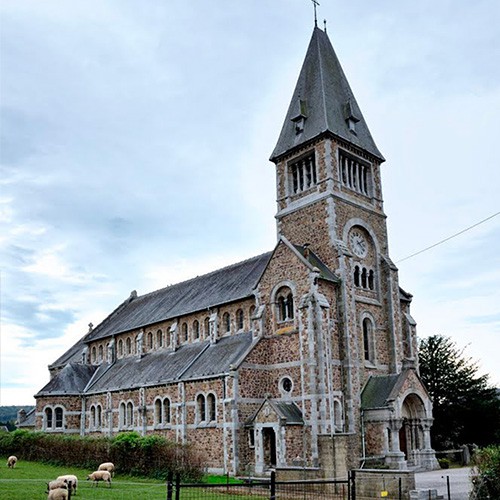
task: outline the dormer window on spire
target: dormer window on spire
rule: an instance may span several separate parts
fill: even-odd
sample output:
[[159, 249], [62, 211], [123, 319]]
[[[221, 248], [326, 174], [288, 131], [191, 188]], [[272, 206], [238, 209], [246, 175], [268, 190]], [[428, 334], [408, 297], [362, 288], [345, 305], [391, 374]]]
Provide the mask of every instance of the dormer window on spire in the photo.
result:
[[317, 177], [314, 151], [292, 162], [289, 165], [290, 190], [292, 194], [297, 194], [308, 190], [317, 184]]

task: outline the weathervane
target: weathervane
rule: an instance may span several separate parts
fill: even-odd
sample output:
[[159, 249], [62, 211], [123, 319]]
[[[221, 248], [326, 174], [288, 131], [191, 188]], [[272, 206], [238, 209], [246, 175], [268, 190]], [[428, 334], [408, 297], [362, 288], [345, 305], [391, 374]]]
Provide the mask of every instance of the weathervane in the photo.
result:
[[319, 6], [320, 5], [318, 1], [316, 0], [311, 0], [314, 6], [314, 17], [315, 27], [317, 27], [317, 14], [316, 9], [317, 11], [317, 6]]

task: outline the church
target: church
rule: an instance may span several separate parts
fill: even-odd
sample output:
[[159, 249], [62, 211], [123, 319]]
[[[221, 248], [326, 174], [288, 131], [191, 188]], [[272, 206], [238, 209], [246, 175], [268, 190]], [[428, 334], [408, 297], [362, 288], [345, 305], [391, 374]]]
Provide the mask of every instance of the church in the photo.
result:
[[49, 367], [50, 380], [36, 395], [36, 429], [46, 432], [109, 437], [125, 431], [160, 435], [177, 443], [192, 443], [203, 455], [208, 470], [216, 473], [265, 475], [269, 470], [307, 470], [311, 477], [343, 477], [350, 468], [433, 469], [437, 464], [430, 438], [433, 406], [419, 376], [416, 325], [410, 311], [412, 296], [399, 286], [398, 270], [390, 258], [381, 184], [381, 166], [384, 160], [371, 135], [326, 32], [315, 26], [282, 128], [270, 159], [276, 168], [277, 244], [269, 252], [180, 283], [139, 296], [135, 291]]

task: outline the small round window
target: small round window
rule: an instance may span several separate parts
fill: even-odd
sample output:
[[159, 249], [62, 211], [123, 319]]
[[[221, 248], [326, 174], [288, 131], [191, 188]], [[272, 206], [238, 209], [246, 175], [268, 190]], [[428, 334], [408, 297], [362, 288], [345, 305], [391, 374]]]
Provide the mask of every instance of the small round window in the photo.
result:
[[287, 377], [284, 377], [281, 382], [281, 386], [284, 391], [288, 393], [291, 392], [293, 384], [292, 383], [291, 379]]

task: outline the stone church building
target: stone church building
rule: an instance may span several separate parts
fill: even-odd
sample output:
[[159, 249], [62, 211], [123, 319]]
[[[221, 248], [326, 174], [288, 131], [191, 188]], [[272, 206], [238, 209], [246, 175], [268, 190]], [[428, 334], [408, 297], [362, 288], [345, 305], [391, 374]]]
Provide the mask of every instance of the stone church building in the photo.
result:
[[435, 467], [436, 461], [431, 445], [432, 404], [418, 374], [416, 324], [410, 313], [411, 295], [399, 287], [398, 270], [389, 257], [386, 219], [384, 215], [380, 168], [384, 160], [372, 137], [327, 34], [315, 26], [284, 123], [271, 159], [276, 168], [277, 224], [278, 244], [269, 252], [195, 278], [141, 296], [135, 292], [49, 367], [51, 379], [36, 395], [36, 430], [97, 436], [113, 436], [123, 431], [161, 435], [178, 443], [191, 443], [204, 454], [208, 469], [213, 472], [265, 474], [269, 469], [307, 469], [317, 476], [343, 476], [348, 468], [382, 463], [398, 469]]

